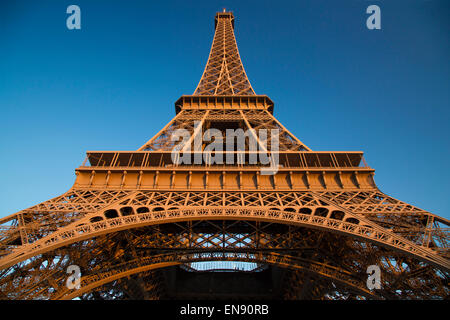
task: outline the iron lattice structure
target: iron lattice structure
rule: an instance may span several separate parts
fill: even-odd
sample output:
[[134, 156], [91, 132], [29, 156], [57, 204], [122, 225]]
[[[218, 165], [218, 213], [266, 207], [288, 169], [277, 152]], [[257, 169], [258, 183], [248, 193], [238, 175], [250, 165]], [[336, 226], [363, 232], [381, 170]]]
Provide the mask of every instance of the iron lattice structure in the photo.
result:
[[[157, 134], [136, 151], [89, 151], [85, 162], [76, 169], [76, 180], [72, 188], [63, 195], [0, 219], [0, 299], [128, 299], [215, 298], [334, 299], [447, 299], [449, 292], [448, 220], [381, 193], [373, 180], [374, 170], [365, 163], [362, 152], [314, 152], [290, 132], [273, 116], [274, 103], [266, 96], [255, 94], [245, 73], [238, 51], [234, 34], [234, 15], [229, 12], [220, 12], [215, 15], [215, 34], [208, 61], [202, 77], [193, 95], [182, 96], [175, 104], [176, 116]], [[185, 129], [192, 136], [183, 146], [191, 145], [207, 128], [216, 128], [223, 133], [228, 129], [279, 129], [279, 171], [272, 175], [260, 175], [261, 165], [251, 165], [248, 160], [250, 152], [247, 141], [244, 149], [230, 152], [235, 164], [181, 164], [172, 161], [171, 155], [176, 143], [170, 138], [177, 129]], [[82, 275], [80, 289], [68, 289], [66, 285], [68, 265], [80, 265]], [[381, 270], [381, 290], [368, 290], [366, 268], [377, 264]], [[223, 268], [227, 261], [237, 265], [252, 265], [250, 270]], [[194, 267], [202, 264], [212, 266], [208, 271]], [[269, 147], [271, 139], [257, 143]]]

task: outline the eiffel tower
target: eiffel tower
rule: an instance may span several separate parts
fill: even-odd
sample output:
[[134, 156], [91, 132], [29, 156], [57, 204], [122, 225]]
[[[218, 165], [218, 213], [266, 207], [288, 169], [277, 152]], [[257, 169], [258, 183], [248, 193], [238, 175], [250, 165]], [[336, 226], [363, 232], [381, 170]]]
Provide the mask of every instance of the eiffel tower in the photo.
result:
[[[255, 93], [246, 75], [238, 50], [234, 33], [234, 14], [225, 11], [215, 14], [215, 34], [206, 67], [193, 95], [184, 95], [175, 102], [176, 115], [163, 129], [136, 151], [88, 151], [85, 162], [75, 170], [76, 179], [71, 189], [62, 195], [0, 219], [0, 299], [7, 299], [258, 299], [447, 299], [449, 294], [448, 220], [391, 197], [380, 191], [374, 181], [374, 169], [367, 165], [361, 152], [343, 152], [313, 151], [291, 133], [273, 116], [274, 104], [268, 96]], [[254, 133], [264, 129], [278, 131], [277, 149], [273, 151], [271, 137], [253, 137], [267, 154], [278, 159], [278, 168], [268, 175], [262, 171], [272, 164], [251, 163], [250, 137], [245, 138], [244, 148], [209, 152], [203, 140], [198, 148], [190, 148], [211, 127], [224, 136], [229, 129]], [[379, 286], [368, 287], [369, 266], [379, 267]], [[182, 153], [201, 160], [188, 163], [173, 158], [174, 151], [181, 146]], [[75, 264], [81, 272], [70, 287], [68, 269]], [[180, 131], [189, 133], [189, 139], [181, 144], [173, 135]], [[207, 160], [221, 154], [232, 161], [223, 163]]]

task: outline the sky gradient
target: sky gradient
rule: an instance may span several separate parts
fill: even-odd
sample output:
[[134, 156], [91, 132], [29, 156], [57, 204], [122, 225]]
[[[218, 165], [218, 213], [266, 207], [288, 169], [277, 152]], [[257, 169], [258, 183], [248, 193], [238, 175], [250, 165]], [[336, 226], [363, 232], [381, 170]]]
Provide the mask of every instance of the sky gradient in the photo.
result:
[[[0, 96], [1, 124], [0, 129], [1, 203], [0, 218], [64, 193], [74, 183], [74, 169], [82, 164], [87, 150], [136, 150], [163, 127], [175, 115], [174, 102], [183, 94], [192, 94], [199, 81], [208, 57], [214, 31], [214, 15], [224, 7], [235, 14], [235, 32], [241, 57], [248, 77], [257, 94], [267, 94], [275, 103], [274, 113], [284, 126], [314, 151], [364, 151], [367, 163], [376, 170], [375, 179], [380, 190], [391, 196], [450, 219], [449, 127], [450, 113], [450, 0], [420, 0], [370, 1], [363, 0], [313, 1], [108, 1], [95, 0], [46, 1], [0, 1]], [[371, 3], [381, 7], [382, 30], [366, 29], [366, 9]], [[66, 9], [71, 3], [81, 7], [81, 30], [67, 30], [66, 25]]]

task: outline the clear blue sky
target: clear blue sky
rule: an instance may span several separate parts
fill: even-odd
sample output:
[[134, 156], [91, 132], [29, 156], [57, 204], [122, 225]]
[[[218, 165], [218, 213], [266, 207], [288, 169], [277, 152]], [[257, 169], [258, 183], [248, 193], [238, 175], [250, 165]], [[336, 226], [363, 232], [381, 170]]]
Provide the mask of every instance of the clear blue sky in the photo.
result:
[[[135, 150], [156, 133], [174, 116], [174, 103], [181, 94], [192, 94], [203, 72], [213, 36], [215, 12], [225, 7], [236, 15], [236, 35], [241, 56], [252, 85], [258, 94], [267, 94], [275, 103], [275, 116], [292, 132], [311, 148], [320, 151], [364, 151], [368, 164], [376, 169], [375, 179], [381, 190], [394, 197], [450, 219], [449, 175], [450, 65], [450, 0], [424, 0], [256, 1], [98, 1], [93, 0], [47, 1], [2, 0], [0, 4], [0, 165], [1, 169], [0, 216], [5, 216], [63, 193], [71, 187], [75, 178], [74, 169], [83, 162], [86, 150]], [[82, 30], [69, 31], [66, 27], [66, 7], [75, 3], [81, 7]], [[381, 6], [382, 30], [367, 30], [365, 23], [368, 15], [364, 12], [371, 3]]]

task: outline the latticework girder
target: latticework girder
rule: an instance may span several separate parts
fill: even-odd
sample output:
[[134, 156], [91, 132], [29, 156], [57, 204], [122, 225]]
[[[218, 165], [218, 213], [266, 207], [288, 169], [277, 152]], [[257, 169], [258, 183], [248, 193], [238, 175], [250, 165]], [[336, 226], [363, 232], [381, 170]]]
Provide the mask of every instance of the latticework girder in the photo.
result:
[[246, 74], [240, 58], [234, 34], [234, 17], [232, 13], [228, 12], [225, 12], [216, 14], [216, 24], [214, 37], [209, 57], [204, 72], [196, 89], [193, 95], [255, 95]]
[[[77, 178], [72, 189], [60, 196], [0, 219], [0, 299], [152, 299], [190, 297], [226, 297], [294, 299], [447, 299], [449, 294], [449, 220], [388, 196], [379, 190], [373, 179], [374, 170], [365, 163], [361, 152], [314, 152], [284, 127], [273, 115], [273, 103], [268, 97], [255, 95], [243, 68], [234, 36], [234, 17], [229, 11], [216, 14], [216, 31], [207, 65], [194, 95], [181, 97], [175, 104], [177, 114], [163, 129], [136, 151], [89, 152], [86, 162], [76, 170]], [[227, 129], [255, 132], [268, 129], [269, 135], [255, 135], [259, 151], [275, 153], [280, 156], [278, 171], [270, 175], [260, 174], [260, 165], [249, 164], [247, 160], [238, 163], [204, 164], [173, 163], [171, 153], [176, 150], [192, 153], [204, 151], [208, 142], [202, 141], [197, 151], [194, 144], [209, 128], [221, 133], [221, 141], [226, 141]], [[218, 288], [207, 287], [205, 283], [217, 272], [217, 279], [229, 277], [218, 270], [200, 271], [194, 268], [195, 263], [212, 262], [250, 263], [259, 267], [249, 270], [233, 270], [233, 274], [255, 290], [245, 291], [223, 280]], [[366, 287], [367, 269], [371, 264], [381, 268], [381, 289], [371, 290]], [[67, 268], [71, 265], [78, 265], [82, 272], [80, 289], [66, 287]], [[173, 137], [177, 130], [183, 130], [190, 136], [181, 146]], [[226, 152], [250, 154], [252, 146], [247, 138], [243, 150], [235, 149]], [[278, 133], [278, 150], [273, 150], [272, 135]]]

